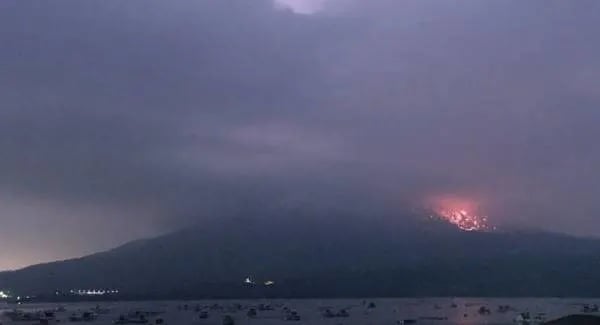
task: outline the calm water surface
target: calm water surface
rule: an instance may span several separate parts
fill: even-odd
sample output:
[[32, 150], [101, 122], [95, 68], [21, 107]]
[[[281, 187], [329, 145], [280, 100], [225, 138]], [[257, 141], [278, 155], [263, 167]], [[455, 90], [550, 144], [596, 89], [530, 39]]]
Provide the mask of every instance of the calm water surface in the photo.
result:
[[[539, 299], [535, 298], [513, 299], [466, 298], [391, 299], [369, 298], [371, 299], [334, 299], [284, 300], [238, 300], [139, 302], [100, 303], [99, 306], [110, 311], [106, 314], [101, 314], [93, 324], [112, 324], [120, 315], [138, 311], [156, 311], [162, 313], [158, 316], [151, 316], [149, 324], [154, 324], [157, 318], [162, 318], [165, 324], [199, 324], [213, 325], [222, 324], [223, 315], [231, 315], [237, 324], [269, 325], [282, 324], [371, 325], [399, 324], [396, 322], [408, 319], [416, 319], [418, 324], [515, 324], [514, 320], [520, 312], [529, 312], [533, 315], [543, 312], [548, 320], [569, 314], [581, 313], [583, 304], [600, 304], [600, 299], [572, 298]], [[69, 323], [68, 318], [72, 313], [80, 312], [94, 307], [97, 303], [68, 303], [59, 304], [0, 305], [0, 311], [10, 311], [16, 307], [25, 311], [37, 311], [64, 307], [68, 311], [56, 314], [61, 323]], [[251, 319], [246, 316], [246, 309], [261, 303], [271, 304], [275, 310], [259, 312], [257, 317]], [[349, 312], [349, 318], [323, 318], [322, 311], [325, 307], [335, 312], [343, 308]], [[201, 320], [194, 309], [198, 306], [202, 308], [215, 304], [222, 306], [224, 310], [209, 310], [209, 318]], [[286, 321], [282, 319], [284, 306], [296, 311], [301, 317], [301, 321]], [[491, 310], [491, 315], [479, 315], [478, 310], [484, 305]], [[510, 305], [512, 310], [504, 313], [496, 311], [499, 305]], [[29, 324], [33, 322], [12, 322], [2, 315], [2, 324]], [[245, 310], [235, 311], [231, 307], [236, 303], [242, 304]], [[370, 309], [366, 307], [372, 301], [376, 307]], [[439, 321], [431, 318], [446, 318]], [[182, 307], [187, 304], [188, 311]]]

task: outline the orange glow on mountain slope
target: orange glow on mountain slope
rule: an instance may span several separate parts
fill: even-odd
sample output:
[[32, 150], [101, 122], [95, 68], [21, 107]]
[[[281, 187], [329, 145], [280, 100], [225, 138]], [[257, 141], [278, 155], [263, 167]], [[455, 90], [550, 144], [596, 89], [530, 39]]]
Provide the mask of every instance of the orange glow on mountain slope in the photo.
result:
[[485, 231], [490, 229], [488, 223], [488, 218], [485, 216], [480, 216], [468, 213], [467, 211], [463, 210], [458, 211], [454, 210], [442, 210], [436, 211], [438, 216], [451, 223], [455, 225], [462, 230], [467, 231]]
[[477, 214], [477, 205], [472, 201], [466, 199], [453, 196], [440, 196], [428, 200], [429, 204], [435, 215], [435, 217], [439, 218], [452, 224], [464, 231], [487, 231], [495, 229], [488, 224], [488, 218], [489, 217]]

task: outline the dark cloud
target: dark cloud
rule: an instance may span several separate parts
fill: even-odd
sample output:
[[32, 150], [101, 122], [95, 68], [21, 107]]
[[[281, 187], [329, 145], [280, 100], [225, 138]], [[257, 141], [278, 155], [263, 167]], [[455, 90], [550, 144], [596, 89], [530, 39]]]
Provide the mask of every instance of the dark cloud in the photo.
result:
[[442, 1], [330, 0], [323, 3], [323, 11], [307, 16], [276, 8], [270, 0], [150, 1], [115, 1], [39, 3], [6, 0], [0, 4], [0, 185], [1, 245], [14, 248], [2, 251], [0, 268], [92, 252], [134, 238], [167, 231], [205, 218], [244, 213], [286, 216], [297, 206], [321, 215], [333, 210], [356, 214], [371, 211], [391, 216], [434, 195], [459, 195], [478, 202], [499, 224], [516, 224], [584, 234], [600, 231], [595, 197], [600, 193], [600, 180], [593, 170], [600, 161], [600, 151], [596, 149], [599, 96], [600, 47], [594, 40], [600, 6], [593, 1], [506, 1], [499, 3], [464, 1], [459, 6]]

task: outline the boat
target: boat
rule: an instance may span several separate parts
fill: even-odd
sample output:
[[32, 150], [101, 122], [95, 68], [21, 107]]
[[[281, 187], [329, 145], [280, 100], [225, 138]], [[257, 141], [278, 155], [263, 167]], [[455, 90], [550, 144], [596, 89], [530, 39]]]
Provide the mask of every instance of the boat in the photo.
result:
[[582, 308], [582, 312], [585, 313], [590, 313], [599, 312], [599, 306], [596, 304], [591, 304], [593, 305], [588, 304], [584, 304]]
[[90, 310], [95, 313], [100, 315], [101, 314], [108, 314], [110, 313], [110, 309], [106, 308], [102, 308], [98, 305], [95, 306], [95, 307]]
[[148, 319], [143, 315], [133, 316], [128, 316], [120, 315], [118, 319], [114, 321], [114, 324], [144, 324], [148, 323]]
[[254, 308], [250, 308], [247, 312], [247, 316], [251, 318], [253, 318], [257, 317], [257, 310]]
[[491, 310], [485, 306], [481, 306], [478, 310], [478, 313], [481, 315], [489, 315], [491, 314]]
[[86, 312], [78, 313], [74, 313], [69, 317], [69, 321], [72, 322], [89, 322], [93, 321], [97, 319], [97, 315], [93, 312], [89, 311], [84, 311]]
[[345, 309], [341, 309], [336, 313], [332, 312], [331, 309], [327, 308], [325, 309], [324, 309], [322, 313], [321, 313], [324, 318], [345, 318], [350, 316], [347, 310]]
[[403, 319], [405, 320], [398, 321], [398, 323], [403, 325], [406, 324], [416, 324], [417, 322], [417, 320], [415, 319]]
[[222, 325], [235, 325], [235, 322], [232, 316], [228, 315], [224, 316], [222, 321]]
[[40, 313], [26, 312], [20, 310], [14, 309], [15, 310], [3, 312], [3, 315], [13, 322], [28, 321], [38, 321], [42, 318]]
[[514, 320], [514, 322], [518, 324], [530, 324], [532, 321], [531, 317], [529, 312], [521, 312]]
[[498, 312], [501, 313], [505, 313], [511, 310], [511, 307], [508, 305], [499, 305], [497, 309]]
[[199, 314], [199, 319], [208, 319], [209, 315], [210, 314], [206, 311], [201, 311]]
[[284, 320], [287, 321], [300, 321], [301, 319], [300, 315], [295, 310], [291, 310], [284, 316]]
[[332, 312], [328, 307], [327, 309], [326, 309], [322, 312], [322, 316], [325, 318], [332, 318], [336, 317], [336, 314]]
[[259, 304], [258, 306], [258, 310], [261, 311], [271, 311], [275, 309], [269, 304]]
[[344, 318], [349, 317], [349, 313], [345, 310], [347, 309], [341, 309], [336, 315], [336, 317], [340, 317]]

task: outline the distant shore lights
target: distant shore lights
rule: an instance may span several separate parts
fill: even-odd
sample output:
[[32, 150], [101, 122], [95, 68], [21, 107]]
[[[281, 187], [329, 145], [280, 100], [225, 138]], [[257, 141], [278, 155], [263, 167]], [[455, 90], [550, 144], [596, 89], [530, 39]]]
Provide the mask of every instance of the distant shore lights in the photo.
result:
[[[248, 277], [244, 279], [243, 283], [246, 285], [254, 286], [258, 283], [250, 277]], [[271, 280], [265, 280], [264, 282], [258, 282], [261, 283], [265, 286], [268, 287], [275, 285], [275, 281]]]
[[111, 294], [118, 294], [119, 290], [114, 289], [110, 290], [100, 289], [91, 289], [85, 290], [80, 289], [76, 290], [70, 290], [70, 293], [74, 295], [87, 296], [99, 296]]

